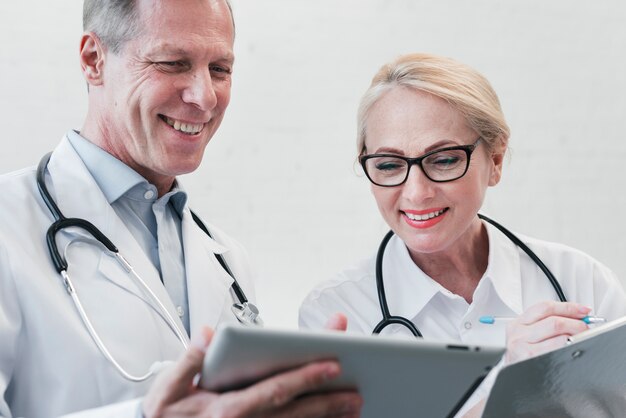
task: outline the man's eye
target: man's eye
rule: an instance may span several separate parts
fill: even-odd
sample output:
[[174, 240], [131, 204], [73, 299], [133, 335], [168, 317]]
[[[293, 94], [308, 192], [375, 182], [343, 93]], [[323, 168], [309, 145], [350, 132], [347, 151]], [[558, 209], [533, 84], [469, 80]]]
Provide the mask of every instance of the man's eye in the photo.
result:
[[232, 70], [230, 68], [223, 66], [215, 65], [211, 65], [213, 66], [209, 66], [210, 71], [213, 72], [218, 73], [223, 75], [227, 75], [231, 74]]
[[166, 71], [174, 72], [175, 71], [180, 71], [184, 70], [188, 68], [188, 64], [182, 61], [162, 61], [156, 63], [158, 67]]

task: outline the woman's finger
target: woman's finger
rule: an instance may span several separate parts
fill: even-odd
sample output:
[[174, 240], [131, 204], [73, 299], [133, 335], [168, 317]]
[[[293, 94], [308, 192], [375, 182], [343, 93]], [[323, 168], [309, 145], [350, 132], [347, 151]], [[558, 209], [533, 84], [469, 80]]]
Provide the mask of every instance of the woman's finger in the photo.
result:
[[520, 323], [528, 325], [552, 316], [556, 316], [580, 319], [589, 314], [591, 308], [577, 303], [571, 302], [542, 301], [536, 304], [527, 309], [518, 319]]

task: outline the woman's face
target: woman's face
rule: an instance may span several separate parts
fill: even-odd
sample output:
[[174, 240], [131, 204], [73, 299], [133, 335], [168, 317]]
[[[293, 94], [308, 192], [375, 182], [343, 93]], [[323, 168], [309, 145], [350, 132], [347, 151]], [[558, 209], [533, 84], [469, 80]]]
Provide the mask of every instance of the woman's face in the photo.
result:
[[[389, 226], [406, 244], [413, 255], [453, 251], [462, 243], [480, 231], [478, 219], [476, 215], [482, 204], [487, 187], [497, 184], [500, 178], [502, 165], [502, 154], [494, 154], [488, 150], [485, 141], [480, 141], [471, 156], [468, 170], [464, 176], [451, 182], [437, 183], [428, 179], [417, 165], [412, 165], [406, 183], [393, 187], [382, 187], [372, 184], [372, 192], [382, 215]], [[404, 87], [395, 87], [377, 101], [370, 110], [366, 127], [366, 154], [384, 153], [410, 157], [418, 157], [428, 152], [446, 147], [474, 144], [479, 135], [467, 125], [465, 117], [442, 99], [425, 92]]]

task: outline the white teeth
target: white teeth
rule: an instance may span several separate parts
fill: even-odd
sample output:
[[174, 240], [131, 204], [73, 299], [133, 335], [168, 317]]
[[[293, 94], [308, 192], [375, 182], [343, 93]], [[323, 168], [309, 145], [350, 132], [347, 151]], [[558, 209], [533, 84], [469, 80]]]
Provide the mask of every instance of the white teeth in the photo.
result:
[[412, 220], [420, 221], [424, 221], [438, 216], [442, 214], [445, 210], [441, 210], [437, 211], [421, 215], [406, 213], [405, 213], [408, 218]]
[[196, 134], [200, 132], [203, 128], [203, 124], [195, 124], [183, 123], [177, 120], [172, 119], [168, 117], [165, 117], [165, 122], [176, 130], [189, 134]]

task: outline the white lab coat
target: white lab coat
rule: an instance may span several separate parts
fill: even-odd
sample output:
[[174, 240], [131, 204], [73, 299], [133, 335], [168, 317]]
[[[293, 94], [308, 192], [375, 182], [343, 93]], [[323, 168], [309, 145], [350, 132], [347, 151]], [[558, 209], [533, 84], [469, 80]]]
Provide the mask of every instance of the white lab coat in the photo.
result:
[[[140, 383], [126, 381], [103, 356], [88, 333], [50, 260], [44, 236], [53, 219], [36, 189], [35, 167], [0, 176], [0, 317], [0, 417], [52, 417], [79, 411], [81, 417], [136, 417], [139, 398], [145, 394], [153, 379]], [[96, 330], [115, 358], [128, 371], [136, 375], [144, 374], [155, 361], [176, 360], [183, 351], [183, 346], [155, 309], [140, 299], [146, 298], [141, 289], [117, 262], [96, 245], [79, 241], [86, 234], [73, 228], [58, 234], [57, 242], [60, 250], [66, 252], [70, 273], [80, 299]], [[232, 279], [220, 266], [214, 255], [221, 252], [250, 300], [254, 297], [247, 257], [240, 245], [211, 225], [207, 224], [215, 240], [208, 237], [193, 221], [189, 208], [184, 208], [182, 230], [192, 335], [203, 325], [216, 327], [218, 323], [236, 321], [230, 310], [233, 300], [230, 288]], [[83, 218], [93, 223], [114, 243], [178, 322], [177, 313], [153, 265], [109, 204], [69, 142], [65, 137], [53, 153], [48, 167], [47, 186], [65, 216]]]

